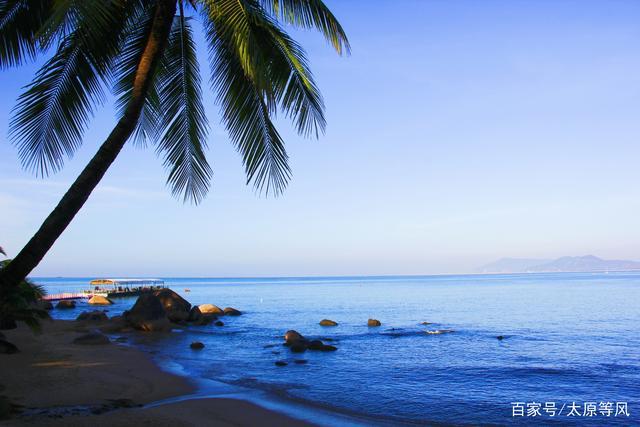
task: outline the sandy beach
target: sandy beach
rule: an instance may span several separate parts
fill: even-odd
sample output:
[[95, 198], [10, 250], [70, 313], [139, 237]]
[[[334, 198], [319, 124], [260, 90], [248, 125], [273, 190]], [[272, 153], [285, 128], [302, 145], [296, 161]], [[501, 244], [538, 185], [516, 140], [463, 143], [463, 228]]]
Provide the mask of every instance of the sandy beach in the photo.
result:
[[151, 425], [155, 426], [226, 425], [285, 425], [300, 426], [309, 424], [266, 409], [249, 402], [233, 399], [206, 399], [188, 400], [147, 408], [142, 405], [161, 400], [191, 394], [196, 388], [188, 379], [161, 370], [148, 355], [138, 349], [113, 342], [105, 345], [80, 345], [71, 343], [75, 338], [88, 331], [88, 326], [77, 322], [57, 320], [43, 323], [43, 333], [35, 335], [25, 327], [2, 332], [8, 340], [18, 346], [21, 352], [10, 355], [0, 355], [0, 395], [5, 396], [14, 405], [18, 405], [22, 413], [9, 420], [3, 421], [2, 425], [100, 426]]

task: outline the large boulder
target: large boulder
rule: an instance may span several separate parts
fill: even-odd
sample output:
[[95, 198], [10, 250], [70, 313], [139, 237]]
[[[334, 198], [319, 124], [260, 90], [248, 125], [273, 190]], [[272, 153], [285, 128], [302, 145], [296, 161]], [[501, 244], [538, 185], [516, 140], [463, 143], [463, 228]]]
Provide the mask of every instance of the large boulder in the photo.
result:
[[19, 352], [18, 348], [13, 344], [7, 341], [0, 339], [0, 354], [14, 354]]
[[367, 326], [370, 327], [377, 327], [381, 326], [381, 322], [379, 320], [373, 319], [368, 319]]
[[221, 316], [225, 314], [223, 310], [216, 306], [212, 304], [203, 304], [198, 306], [198, 307], [202, 314], [209, 315]]
[[97, 331], [93, 331], [88, 333], [74, 339], [73, 342], [74, 344], [85, 345], [102, 345], [109, 344], [110, 342], [109, 338], [105, 335]]
[[202, 312], [200, 310], [197, 306], [193, 306], [190, 311], [189, 316], [187, 320], [190, 322], [199, 322], [202, 320], [203, 316]]
[[285, 345], [291, 346], [292, 344], [300, 342], [306, 342], [306, 339], [301, 334], [294, 330], [290, 330], [285, 333], [284, 337], [285, 341]]
[[132, 309], [124, 312], [123, 316], [126, 322], [131, 326], [136, 329], [144, 331], [171, 331], [171, 326], [167, 314], [160, 299], [154, 293], [145, 293], [138, 298]]
[[93, 295], [88, 301], [89, 304], [96, 305], [109, 305], [113, 304], [113, 300], [112, 302], [109, 298], [99, 295]]
[[76, 305], [75, 301], [71, 300], [61, 300], [56, 304], [56, 308], [59, 309], [72, 309], [76, 307]]
[[108, 321], [107, 315], [102, 311], [95, 310], [93, 311], [85, 311], [80, 314], [76, 319], [76, 321], [80, 321], [99, 322]]
[[164, 288], [153, 293], [160, 301], [164, 309], [169, 320], [173, 322], [187, 321], [189, 317], [191, 309], [191, 304], [174, 291], [168, 288]]
[[338, 323], [332, 320], [326, 319], [324, 319], [319, 322], [319, 324], [322, 326], [337, 326], [338, 324]]
[[230, 307], [226, 307], [223, 311], [225, 315], [232, 316], [238, 316], [242, 314], [240, 311], [234, 308]]

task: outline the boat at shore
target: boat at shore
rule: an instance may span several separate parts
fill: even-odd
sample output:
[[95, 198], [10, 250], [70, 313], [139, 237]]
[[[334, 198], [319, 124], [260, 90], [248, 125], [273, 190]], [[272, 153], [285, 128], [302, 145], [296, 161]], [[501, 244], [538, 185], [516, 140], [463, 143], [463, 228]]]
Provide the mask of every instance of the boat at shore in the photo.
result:
[[102, 296], [110, 298], [138, 296], [144, 293], [156, 291], [165, 288], [164, 281], [159, 279], [96, 279], [89, 282], [92, 288], [82, 291], [87, 297], [98, 296]]

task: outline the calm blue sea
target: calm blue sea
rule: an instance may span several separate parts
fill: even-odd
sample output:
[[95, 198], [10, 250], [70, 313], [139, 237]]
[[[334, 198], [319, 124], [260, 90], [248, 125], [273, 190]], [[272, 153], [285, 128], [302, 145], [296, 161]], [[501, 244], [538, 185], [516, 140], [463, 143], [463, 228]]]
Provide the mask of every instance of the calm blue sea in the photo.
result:
[[[225, 326], [193, 327], [161, 337], [139, 339], [137, 343], [155, 354], [160, 363], [172, 363], [194, 378], [211, 379], [252, 389], [262, 389], [271, 394], [339, 412], [378, 419], [393, 424], [412, 423], [479, 424], [539, 423], [611, 425], [640, 425], [640, 273], [582, 274], [549, 274], [428, 276], [422, 277], [351, 277], [220, 279], [165, 278], [167, 284], [194, 304], [208, 303], [239, 308], [245, 315], [223, 318]], [[307, 336], [334, 338], [338, 351], [331, 353], [308, 352], [297, 356], [281, 345], [284, 332], [292, 328]], [[86, 288], [89, 279], [45, 278], [35, 280], [51, 293]], [[108, 309], [111, 316], [131, 307], [135, 299], [122, 299]], [[56, 318], [73, 318], [87, 306], [83, 303], [74, 311], [53, 311]], [[308, 359], [305, 365], [274, 366], [275, 360]], [[339, 322], [339, 327], [323, 328], [317, 323], [325, 317]], [[194, 340], [205, 342], [206, 348], [198, 353], [187, 347]], [[379, 328], [367, 328], [367, 318], [377, 318], [384, 324]], [[454, 329], [453, 334], [429, 335], [425, 330]], [[613, 411], [607, 418], [607, 401], [612, 403]], [[525, 416], [512, 416], [522, 408]], [[535, 416], [537, 404], [541, 404], [540, 415]], [[556, 415], [552, 417], [551, 404], [556, 406]]]

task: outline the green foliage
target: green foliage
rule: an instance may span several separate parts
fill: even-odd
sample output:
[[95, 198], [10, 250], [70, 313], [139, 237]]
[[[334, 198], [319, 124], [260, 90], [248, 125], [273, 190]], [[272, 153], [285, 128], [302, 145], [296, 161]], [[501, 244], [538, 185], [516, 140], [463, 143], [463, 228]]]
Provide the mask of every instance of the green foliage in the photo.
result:
[[[0, 324], [9, 327], [16, 322], [23, 322], [33, 330], [37, 332], [41, 329], [40, 321], [43, 319], [49, 319], [49, 315], [47, 311], [38, 307], [38, 303], [46, 293], [43, 287], [25, 279], [16, 287], [0, 290]], [[0, 261], [0, 269], [4, 268], [11, 260]]]
[[[291, 175], [284, 143], [272, 121], [279, 110], [292, 120], [301, 137], [317, 136], [325, 130], [324, 104], [311, 72], [304, 50], [286, 33], [281, 24], [319, 30], [339, 54], [350, 52], [349, 42], [340, 24], [321, 0], [178, 0], [179, 15], [175, 17], [164, 54], [153, 75], [132, 140], [140, 145], [153, 144], [168, 171], [167, 183], [174, 194], [194, 203], [199, 203], [208, 191], [213, 173], [206, 158], [208, 122], [204, 109], [203, 93], [192, 23], [193, 19], [200, 18], [205, 29], [210, 54], [211, 82], [222, 111], [222, 119], [243, 160], [248, 180], [259, 190], [278, 195], [286, 186]], [[25, 168], [43, 176], [59, 170], [81, 145], [84, 132], [95, 110], [105, 99], [105, 88], [116, 94], [118, 114], [125, 114], [134, 90], [134, 77], [148, 37], [158, 0], [0, 0], [0, 68], [18, 66], [43, 54], [50, 55], [18, 100], [10, 127], [10, 135]]]

